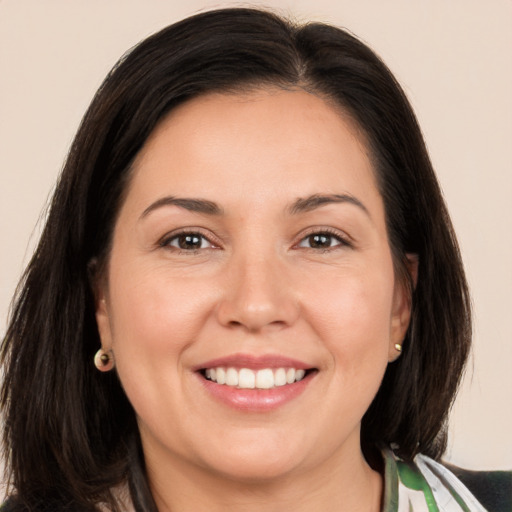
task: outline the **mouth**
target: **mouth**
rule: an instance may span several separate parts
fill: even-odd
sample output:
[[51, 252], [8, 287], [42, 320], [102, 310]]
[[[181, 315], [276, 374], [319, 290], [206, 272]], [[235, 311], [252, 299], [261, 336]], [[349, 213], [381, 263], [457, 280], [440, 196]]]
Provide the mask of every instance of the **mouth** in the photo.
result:
[[274, 354], [260, 355], [254, 355], [238, 353], [204, 362], [193, 369], [200, 380], [206, 393], [216, 401], [242, 412], [266, 413], [278, 409], [282, 406], [297, 399], [310, 387], [319, 369], [307, 363], [294, 359]]
[[218, 366], [214, 367], [204, 368], [199, 371], [203, 378], [217, 384], [237, 389], [248, 389], [267, 390], [287, 386], [301, 381], [317, 369], [312, 368], [308, 369], [291, 367], [265, 368], [256, 369], [246, 368], [239, 368], [227, 366]]

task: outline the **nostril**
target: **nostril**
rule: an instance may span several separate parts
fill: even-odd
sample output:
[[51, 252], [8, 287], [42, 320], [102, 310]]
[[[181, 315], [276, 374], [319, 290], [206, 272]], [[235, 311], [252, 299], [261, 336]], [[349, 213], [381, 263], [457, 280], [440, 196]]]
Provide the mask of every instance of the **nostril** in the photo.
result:
[[274, 330], [278, 330], [287, 326], [287, 322], [279, 320], [267, 322], [262, 322], [252, 321], [248, 319], [246, 322], [242, 321], [232, 320], [227, 323], [227, 327], [238, 329], [242, 328], [248, 332], [255, 333], [259, 331]]
[[272, 280], [270, 276], [261, 276], [257, 279], [245, 274], [239, 278], [242, 283], [232, 283], [229, 289], [224, 290], [216, 307], [216, 315], [219, 322], [225, 327], [236, 328], [242, 327], [251, 332], [255, 332], [270, 327], [274, 329], [292, 325], [300, 317], [299, 304], [294, 295], [286, 285], [280, 285], [277, 278]]

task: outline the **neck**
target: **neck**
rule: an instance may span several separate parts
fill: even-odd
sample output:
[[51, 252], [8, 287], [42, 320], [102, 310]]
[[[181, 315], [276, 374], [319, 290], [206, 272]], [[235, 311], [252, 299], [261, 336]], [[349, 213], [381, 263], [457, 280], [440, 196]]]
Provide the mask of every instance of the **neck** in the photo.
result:
[[239, 512], [273, 512], [291, 510], [295, 512], [310, 512], [315, 509], [325, 512], [377, 512], [381, 510], [382, 480], [381, 475], [370, 468], [359, 450], [352, 454], [345, 454], [341, 461], [337, 455], [315, 467], [310, 467], [271, 479], [249, 479], [241, 481], [235, 478], [215, 473], [181, 460], [168, 465], [153, 465], [147, 460], [148, 475], [151, 487], [159, 512], [219, 512], [227, 510], [235, 510]]

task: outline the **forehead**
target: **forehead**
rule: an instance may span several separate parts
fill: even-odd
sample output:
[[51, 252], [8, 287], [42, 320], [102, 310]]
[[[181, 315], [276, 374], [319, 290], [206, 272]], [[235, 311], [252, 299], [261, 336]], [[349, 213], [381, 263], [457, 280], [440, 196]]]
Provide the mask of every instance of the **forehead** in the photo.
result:
[[215, 195], [220, 192], [225, 196], [230, 192], [235, 195], [243, 194], [245, 200], [257, 199], [266, 189], [281, 190], [297, 197], [317, 193], [330, 193], [353, 192], [366, 188], [376, 189], [373, 170], [365, 142], [355, 122], [331, 102], [302, 90], [289, 91], [267, 89], [241, 94], [207, 94], [186, 102], [175, 109], [160, 123], [148, 139], [134, 163], [131, 189], [141, 196], [161, 192], [180, 194], [195, 197], [200, 192]]
[[350, 114], [333, 100], [301, 89], [284, 90], [279, 88], [264, 88], [236, 93], [208, 93], [182, 103], [163, 118], [149, 137], [139, 155], [138, 161], [158, 144], [157, 140], [166, 134], [188, 139], [189, 143], [194, 143], [197, 136], [205, 136], [204, 130], [220, 129], [241, 132], [253, 130], [258, 132], [258, 141], [267, 144], [275, 139], [275, 132], [272, 127], [276, 128], [276, 123], [284, 129], [296, 127], [292, 132], [298, 139], [310, 137], [310, 133], [317, 130], [319, 124], [326, 124], [321, 136], [325, 139], [328, 131], [332, 131], [333, 125], [338, 126], [336, 132], [342, 131], [366, 154], [368, 147], [364, 134]]

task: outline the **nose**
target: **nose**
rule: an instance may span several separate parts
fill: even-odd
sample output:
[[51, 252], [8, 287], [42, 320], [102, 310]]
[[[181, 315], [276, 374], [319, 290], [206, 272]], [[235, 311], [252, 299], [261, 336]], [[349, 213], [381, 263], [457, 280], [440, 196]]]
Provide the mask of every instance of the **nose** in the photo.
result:
[[231, 261], [226, 272], [223, 295], [218, 305], [217, 310], [218, 321], [223, 325], [231, 328], [236, 327], [252, 332], [284, 328], [293, 324], [299, 316], [299, 305], [293, 289], [293, 281], [285, 263], [276, 256], [259, 254], [244, 254]]

